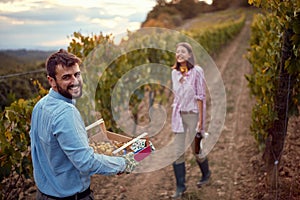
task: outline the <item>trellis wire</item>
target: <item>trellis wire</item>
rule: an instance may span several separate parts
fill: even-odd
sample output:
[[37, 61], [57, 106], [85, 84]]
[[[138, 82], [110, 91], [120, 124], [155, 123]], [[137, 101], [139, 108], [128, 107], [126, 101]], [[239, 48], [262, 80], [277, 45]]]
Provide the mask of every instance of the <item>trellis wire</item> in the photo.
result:
[[[275, 161], [274, 163], [275, 167], [274, 169], [275, 171], [275, 199], [277, 200], [278, 198], [278, 169], [279, 159], [281, 156], [283, 152], [283, 147], [282, 150], [278, 156], [279, 157], [276, 157], [274, 152], [272, 148], [271, 150], [272, 150], [273, 157]], [[286, 99], [286, 105], [285, 103], [286, 109], [286, 114], [284, 124], [284, 139], [286, 136], [287, 129], [288, 117], [289, 101], [290, 93], [290, 89], [291, 75], [289, 74], [288, 82], [288, 86], [287, 90], [288, 93]], [[284, 143], [283, 141], [283, 145], [284, 147]]]

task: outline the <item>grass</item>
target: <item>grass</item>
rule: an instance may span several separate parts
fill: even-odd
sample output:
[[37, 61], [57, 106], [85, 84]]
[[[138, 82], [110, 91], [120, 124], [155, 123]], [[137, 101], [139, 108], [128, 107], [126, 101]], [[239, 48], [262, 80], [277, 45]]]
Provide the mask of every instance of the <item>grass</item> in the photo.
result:
[[198, 30], [199, 28], [204, 29], [210, 28], [211, 27], [220, 25], [226, 22], [228, 22], [236, 20], [240, 18], [245, 11], [242, 9], [238, 9], [232, 10], [234, 9], [228, 9], [230, 10], [221, 11], [217, 12], [200, 14], [197, 19], [193, 22], [192, 23], [190, 27], [191, 30], [196, 29]]

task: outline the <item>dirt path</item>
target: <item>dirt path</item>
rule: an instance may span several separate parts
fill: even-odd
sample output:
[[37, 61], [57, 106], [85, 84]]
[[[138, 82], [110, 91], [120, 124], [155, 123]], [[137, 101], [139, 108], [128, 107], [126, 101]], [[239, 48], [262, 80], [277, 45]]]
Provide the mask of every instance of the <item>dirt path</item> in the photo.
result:
[[227, 112], [225, 126], [221, 136], [213, 151], [209, 155], [212, 170], [214, 173], [213, 180], [211, 185], [203, 188], [203, 199], [251, 199], [252, 191], [247, 192], [247, 189], [251, 190], [249, 183], [255, 184], [255, 177], [251, 177], [252, 172], [251, 161], [254, 155], [257, 155], [258, 153], [255, 147], [255, 142], [253, 137], [250, 133], [249, 127], [251, 120], [251, 113], [252, 101], [249, 96], [249, 91], [247, 87], [247, 83], [244, 75], [249, 73], [250, 67], [249, 63], [243, 57], [248, 46], [248, 39], [250, 35], [249, 21], [247, 21], [245, 26], [237, 37], [230, 45], [225, 48], [216, 60], [217, 65], [221, 67], [220, 68], [225, 85], [227, 97]]
[[[186, 165], [187, 171], [187, 191], [184, 199], [250, 199], [254, 194], [251, 185], [256, 183], [255, 178], [250, 175], [253, 173], [252, 161], [258, 153], [255, 147], [254, 139], [251, 135], [249, 129], [251, 118], [251, 113], [252, 101], [249, 97], [249, 93], [244, 75], [249, 72], [250, 66], [246, 59], [242, 58], [248, 46], [247, 42], [250, 34], [250, 23], [248, 20], [245, 26], [237, 37], [228, 45], [223, 50], [215, 60], [220, 71], [225, 85], [227, 98], [227, 112], [224, 129], [217, 143], [208, 156], [212, 173], [212, 178], [210, 184], [200, 189], [195, 186], [200, 176], [199, 168], [193, 160], [190, 151], [188, 152]], [[160, 170], [148, 173], [124, 175], [115, 177], [94, 176], [92, 183], [96, 199], [126, 199], [130, 200], [145, 199], [149, 200], [168, 199], [174, 190], [175, 186], [175, 179], [173, 173], [172, 166], [168, 166]], [[165, 127], [167, 132], [169, 127]]]

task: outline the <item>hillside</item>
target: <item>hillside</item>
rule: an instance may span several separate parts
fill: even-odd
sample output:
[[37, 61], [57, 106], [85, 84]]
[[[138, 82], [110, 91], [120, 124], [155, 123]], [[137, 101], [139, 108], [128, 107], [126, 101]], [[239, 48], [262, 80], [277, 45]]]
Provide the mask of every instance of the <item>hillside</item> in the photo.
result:
[[28, 99], [35, 95], [37, 91], [32, 82], [34, 80], [39, 80], [44, 87], [48, 87], [47, 80], [44, 71], [44, 62], [51, 52], [45, 51], [23, 50], [0, 50], [0, 89], [1, 93], [0, 98], [0, 111], [4, 109], [4, 107], [9, 105], [15, 100], [21, 98]]
[[186, 20], [192, 19], [197, 17], [205, 13], [211, 13], [219, 11], [226, 10], [232, 8], [236, 9], [240, 8], [249, 7], [248, 0], [214, 0], [212, 4], [209, 5], [202, 1], [187, 0], [183, 0], [179, 1], [177, 0], [169, 1], [161, 0], [157, 1], [157, 5], [148, 13], [146, 19], [141, 25], [141, 27], [154, 27], [175, 28], [186, 24]]
[[0, 76], [9, 74], [14, 73], [32, 71], [30, 70], [38, 69], [40, 64], [45, 62], [46, 58], [48, 57], [51, 52], [47, 51], [28, 50], [22, 49], [20, 50], [1, 50], [0, 53]]

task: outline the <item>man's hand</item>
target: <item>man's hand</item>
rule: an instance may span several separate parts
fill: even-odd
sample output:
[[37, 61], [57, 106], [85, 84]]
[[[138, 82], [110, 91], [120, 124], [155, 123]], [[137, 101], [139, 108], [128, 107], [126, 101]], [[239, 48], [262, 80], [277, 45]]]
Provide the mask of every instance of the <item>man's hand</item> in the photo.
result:
[[127, 154], [122, 156], [124, 158], [125, 158], [126, 163], [126, 167], [124, 171], [124, 172], [128, 174], [131, 173], [132, 173], [138, 164], [138, 163], [134, 158], [134, 154], [135, 153], [131, 152]]

